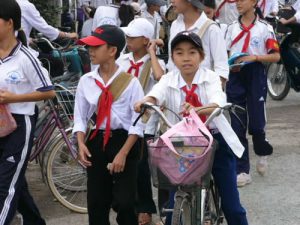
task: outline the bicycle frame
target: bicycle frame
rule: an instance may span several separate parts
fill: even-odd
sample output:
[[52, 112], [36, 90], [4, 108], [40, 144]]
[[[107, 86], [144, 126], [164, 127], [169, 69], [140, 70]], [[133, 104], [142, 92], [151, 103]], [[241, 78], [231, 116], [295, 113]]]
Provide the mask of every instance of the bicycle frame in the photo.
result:
[[66, 133], [66, 130], [56, 110], [55, 105], [52, 100], [49, 100], [50, 110], [50, 114], [48, 120], [44, 126], [43, 126], [42, 130], [34, 142], [35, 148], [35, 149], [31, 155], [29, 161], [33, 161], [43, 150], [46, 145], [49, 141], [55, 129], [58, 128], [59, 132], [62, 136], [65, 141], [70, 152], [73, 158], [76, 158], [77, 156], [74, 151], [72, 151], [73, 148], [71, 143]]

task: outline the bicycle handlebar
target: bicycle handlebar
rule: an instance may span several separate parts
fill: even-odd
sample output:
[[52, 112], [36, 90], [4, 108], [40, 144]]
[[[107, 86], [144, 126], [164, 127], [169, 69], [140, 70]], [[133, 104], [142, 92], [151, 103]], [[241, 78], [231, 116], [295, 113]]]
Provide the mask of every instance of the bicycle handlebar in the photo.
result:
[[[214, 110], [207, 119], [205, 123], [203, 124], [208, 125], [209, 125], [215, 117], [219, 116], [221, 114], [225, 111], [229, 111], [229, 112], [233, 113], [233, 115], [237, 117], [240, 123], [243, 124], [242, 122], [237, 115], [236, 112], [244, 113], [245, 111], [245, 109], [237, 105], [230, 103], [226, 103], [224, 106], [220, 107], [204, 107], [198, 110], [198, 112], [205, 109], [211, 108], [215, 108]], [[165, 114], [161, 111], [160, 106], [154, 104], [149, 102], [146, 102], [142, 104], [142, 108], [140, 114], [135, 121], [133, 125], [134, 126], [135, 126], [138, 120], [143, 116], [147, 109], [151, 109], [158, 113], [159, 115], [163, 120], [169, 128], [173, 126], [173, 124], [166, 118]], [[181, 119], [181, 117], [171, 110], [165, 107], [164, 108], [170, 111], [176, 115], [177, 117]]]

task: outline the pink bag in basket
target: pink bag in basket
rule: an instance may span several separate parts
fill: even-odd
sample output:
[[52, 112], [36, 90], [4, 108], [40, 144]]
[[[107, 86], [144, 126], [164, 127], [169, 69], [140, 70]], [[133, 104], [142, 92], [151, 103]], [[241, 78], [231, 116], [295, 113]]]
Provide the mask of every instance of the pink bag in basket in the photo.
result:
[[15, 120], [11, 114], [7, 106], [8, 105], [0, 104], [0, 137], [4, 137], [13, 132], [17, 127], [16, 121]]
[[161, 171], [169, 180], [172, 184], [179, 185], [187, 185], [201, 182], [201, 178], [207, 171], [209, 167], [212, 153], [211, 149], [213, 138], [208, 130], [194, 110], [192, 110], [189, 116], [184, 118], [184, 119], [175, 125], [158, 138], [156, 141], [148, 143], [149, 149], [149, 159], [152, 166], [158, 167]]

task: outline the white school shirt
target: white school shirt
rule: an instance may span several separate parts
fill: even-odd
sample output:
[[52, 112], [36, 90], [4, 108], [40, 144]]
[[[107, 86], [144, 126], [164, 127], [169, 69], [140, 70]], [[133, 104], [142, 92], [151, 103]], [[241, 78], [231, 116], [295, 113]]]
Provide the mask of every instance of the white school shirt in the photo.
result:
[[141, 17], [146, 19], [153, 25], [154, 29], [154, 35], [153, 39], [157, 39], [159, 38], [160, 26], [161, 26], [160, 23], [160, 19], [162, 22], [160, 15], [156, 12], [154, 12], [154, 15], [151, 15], [147, 10], [147, 6], [141, 13]]
[[[220, 23], [230, 24], [235, 21], [239, 17], [239, 13], [236, 6], [236, 2], [231, 2], [233, 3], [227, 2], [220, 8], [219, 13], [219, 17], [216, 18], [220, 21]], [[218, 9], [220, 5], [221, 5], [223, 1], [227, 1], [226, 0], [222, 0], [220, 1], [216, 1], [217, 6], [217, 10]]]
[[111, 4], [113, 2], [110, 0], [94, 0], [90, 1], [90, 6], [92, 6], [96, 8], [100, 6], [107, 6]]
[[[74, 122], [73, 133], [80, 131], [85, 133], [87, 128], [87, 124], [89, 120], [95, 112], [97, 108], [98, 101], [102, 91], [97, 85], [95, 79], [102, 83], [105, 87], [109, 86], [112, 82], [123, 70], [119, 67], [115, 74], [114, 74], [105, 85], [102, 78], [99, 74], [97, 70], [90, 72], [81, 77], [76, 91], [74, 113]], [[128, 85], [121, 95], [117, 100], [113, 102], [111, 110], [111, 130], [120, 129], [124, 129], [128, 131], [128, 134], [135, 134], [141, 137], [143, 136], [143, 132], [144, 126], [140, 120], [134, 127], [133, 124], [138, 115], [134, 110], [134, 104], [138, 101], [142, 99], [144, 95], [142, 88], [137, 78], [133, 78]], [[99, 129], [105, 130], [106, 124], [106, 118], [101, 125]]]
[[85, 37], [90, 36], [92, 32], [93, 18], [90, 18], [84, 22], [82, 28], [81, 34], [81, 38]]
[[297, 0], [292, 6], [292, 8], [296, 10], [296, 11], [299, 10], [300, 10], [300, 0]]
[[[228, 59], [225, 40], [221, 30], [219, 26], [214, 24], [210, 25], [204, 34], [202, 39], [202, 43], [205, 55], [203, 62], [201, 63], [201, 67], [206, 68], [213, 70], [220, 76], [226, 79], [228, 79], [229, 72]], [[170, 29], [169, 48], [169, 58], [167, 68], [170, 72], [171, 71], [176, 68], [171, 58], [171, 42], [178, 33], [186, 30], [185, 25], [183, 19], [183, 15], [178, 15], [178, 17], [172, 24]], [[198, 34], [199, 30], [205, 23], [208, 18], [205, 13], [201, 13], [201, 15], [195, 23], [195, 24], [191, 26], [188, 30]]]
[[[140, 77], [141, 73], [144, 68], [146, 62], [150, 59], [150, 55], [148, 54], [147, 54], [139, 60], [137, 61], [134, 60], [133, 53], [127, 53], [129, 54], [124, 54], [119, 57], [116, 62], [120, 67], [121, 67], [127, 72], [131, 66], [130, 61], [130, 60], [134, 62], [136, 64], [142, 62], [143, 62], [139, 69], [139, 73], [138, 77]], [[150, 78], [148, 85], [145, 89], [145, 93], [147, 94], [152, 88], [157, 81], [156, 81], [151, 67]], [[166, 71], [166, 67], [164, 61], [159, 59], [158, 61], [163, 70]], [[133, 76], [134, 74], [135, 70], [133, 70], [132, 73]]]
[[[170, 72], [163, 76], [160, 80], [147, 95], [153, 97], [157, 100], [157, 104], [165, 106], [173, 111], [178, 114], [182, 111], [182, 105], [185, 101], [185, 94], [181, 88], [187, 85], [181, 76], [179, 70], [175, 70]], [[198, 87], [195, 91], [200, 98], [200, 100], [203, 106], [213, 103], [223, 106], [226, 102], [226, 96], [222, 89], [220, 80], [218, 75], [214, 72], [205, 68], [199, 68], [194, 77], [192, 84], [196, 84]], [[219, 115], [221, 116], [216, 117], [210, 125], [210, 129], [218, 128], [220, 132], [235, 154], [240, 158], [243, 153], [244, 149], [242, 145], [226, 119], [223, 115]], [[173, 113], [168, 110], [166, 110], [165, 114], [168, 120], [173, 124], [179, 122], [177, 117]]]
[[[42, 67], [40, 61], [35, 57], [32, 54], [28, 49], [20, 43], [12, 50], [9, 56], [3, 59], [0, 59], [0, 88], [16, 94], [24, 94], [31, 93], [37, 91], [46, 91], [53, 90], [53, 87], [49, 78], [48, 73], [46, 69]], [[34, 115], [35, 102], [22, 102], [18, 103], [12, 103], [8, 104], [10, 112], [15, 114], [30, 115]]]
[[[266, 17], [273, 17], [273, 16], [269, 14], [273, 12], [278, 13], [279, 9], [279, 7], [278, 0], [261, 0], [258, 2], [258, 5], [263, 13], [263, 16]], [[263, 7], [262, 3], [264, 2], [262, 1], [265, 1], [265, 7]]]
[[[144, 67], [146, 62], [150, 59], [150, 55], [148, 54], [139, 60], [135, 62], [132, 52], [127, 54], [121, 55], [117, 61], [117, 63], [124, 71], [128, 71], [131, 66], [130, 61], [131, 60], [137, 64], [138, 63], [142, 62], [144, 63], [140, 66], [138, 78], [139, 78]], [[155, 134], [156, 130], [156, 126], [158, 119], [157, 115], [152, 115], [147, 123], [145, 130], [146, 135], [147, 134]], [[157, 82], [155, 79], [154, 75], [151, 67], [150, 75], [150, 79], [146, 88], [145, 89], [145, 94], [147, 94]], [[166, 67], [164, 61], [162, 60], [158, 60], [159, 63], [163, 70], [166, 71]], [[134, 75], [135, 70], [133, 70], [131, 75]]]
[[108, 6], [99, 6], [96, 11], [93, 20], [92, 31], [93, 31], [98, 27], [102, 25], [108, 24], [111, 25], [120, 26], [121, 22], [118, 15], [119, 7], [114, 5], [110, 5]]
[[300, 10], [297, 10], [296, 14], [293, 16], [296, 18], [296, 22], [299, 23], [300, 23]]
[[33, 28], [34, 28], [45, 35], [48, 38], [52, 41], [53, 40], [57, 39], [59, 35], [59, 30], [49, 25], [48, 24], [41, 16], [39, 12], [34, 5], [27, 0], [17, 0], [17, 2], [20, 6], [22, 15], [21, 20], [22, 28], [24, 31], [28, 42], [29, 44], [30, 34]]
[[[272, 40], [273, 40], [277, 42], [276, 39], [273, 29], [274, 28], [265, 21], [260, 19], [256, 19], [254, 27], [250, 30], [250, 35], [251, 33], [250, 40], [248, 49], [248, 53], [251, 55], [263, 55], [268, 54], [271, 50], [275, 50], [272, 48], [268, 48], [267, 43]], [[234, 54], [235, 53], [241, 53], [244, 43], [246, 36], [246, 34], [235, 44], [231, 47], [231, 45], [234, 39], [239, 35], [242, 30], [239, 21], [235, 21], [235, 22], [228, 26], [227, 33], [226, 31], [226, 36], [227, 50], [230, 51], [230, 55]]]

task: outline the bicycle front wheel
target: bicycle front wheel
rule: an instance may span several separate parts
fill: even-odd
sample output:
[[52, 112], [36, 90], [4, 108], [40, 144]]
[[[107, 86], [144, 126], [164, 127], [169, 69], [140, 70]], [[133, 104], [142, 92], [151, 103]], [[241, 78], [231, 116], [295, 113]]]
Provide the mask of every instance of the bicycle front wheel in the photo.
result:
[[56, 145], [50, 154], [47, 164], [47, 179], [49, 187], [51, 191], [57, 200], [63, 205], [71, 210], [75, 212], [82, 213], [87, 213], [87, 203], [86, 199], [87, 187], [87, 180], [86, 171], [78, 161], [78, 160], [71, 155], [70, 151], [67, 146], [65, 141], [62, 137]]
[[188, 197], [184, 197], [178, 196], [175, 198], [174, 211], [173, 209], [172, 220], [172, 225], [193, 225], [192, 222], [192, 205], [190, 200]]

